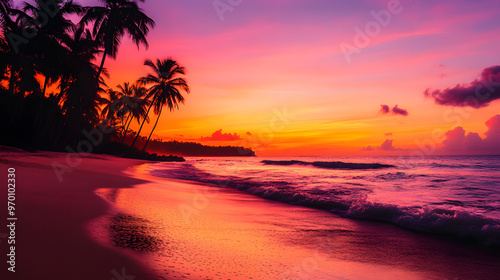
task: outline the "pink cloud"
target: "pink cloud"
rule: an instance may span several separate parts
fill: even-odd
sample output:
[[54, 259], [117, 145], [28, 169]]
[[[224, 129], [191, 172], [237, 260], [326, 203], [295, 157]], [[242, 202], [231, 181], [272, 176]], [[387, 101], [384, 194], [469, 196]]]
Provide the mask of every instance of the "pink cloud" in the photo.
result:
[[208, 137], [202, 137], [198, 140], [203, 141], [234, 141], [241, 140], [241, 137], [236, 133], [233, 134], [229, 133], [222, 133], [222, 129], [219, 129], [210, 136]]
[[393, 144], [393, 140], [391, 139], [387, 139], [379, 146], [375, 147], [371, 146], [372, 145], [362, 148], [362, 151], [373, 151], [377, 149], [379, 150], [388, 151], [405, 151], [405, 149], [395, 147]]
[[382, 150], [387, 151], [395, 151], [396, 149], [393, 145], [393, 140], [391, 139], [386, 139], [381, 145], [379, 148]]
[[489, 130], [485, 134], [485, 138], [481, 138], [478, 133], [472, 132], [467, 133], [462, 127], [458, 126], [451, 130], [445, 133], [446, 139], [441, 143], [444, 145], [442, 149], [448, 152], [470, 154], [470, 153], [493, 154], [500, 154], [500, 115], [495, 115], [485, 123]]

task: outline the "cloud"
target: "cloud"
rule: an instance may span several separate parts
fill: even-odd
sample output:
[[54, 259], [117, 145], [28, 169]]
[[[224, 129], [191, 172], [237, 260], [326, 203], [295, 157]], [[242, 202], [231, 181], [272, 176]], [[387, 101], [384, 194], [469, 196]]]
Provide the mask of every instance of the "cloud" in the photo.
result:
[[484, 134], [488, 137], [486, 138], [496, 138], [494, 139], [500, 138], [500, 115], [497, 114], [485, 122], [486, 126], [488, 127], [488, 131]]
[[392, 136], [394, 134], [392, 133], [385, 133], [385, 136]]
[[396, 115], [408, 116], [406, 115], [408, 115], [408, 111], [405, 109], [399, 108], [398, 105], [394, 105], [396, 106], [392, 108], [392, 113]]
[[390, 107], [388, 105], [382, 104], [379, 113], [383, 114], [387, 114], [391, 113], [394, 115], [399, 115], [406, 116], [409, 114], [407, 110], [405, 109], [399, 108], [398, 105], [395, 105], [391, 110]]
[[446, 138], [442, 143], [446, 148], [448, 150], [462, 150], [466, 139], [465, 131], [462, 127], [458, 126], [451, 130], [447, 131], [445, 134]]
[[253, 134], [250, 132], [246, 132], [246, 135], [251, 136]]
[[489, 154], [500, 154], [500, 115], [496, 115], [485, 122], [488, 130], [485, 134], [485, 138], [481, 138], [478, 133], [472, 132], [467, 133], [462, 127], [458, 126], [453, 129], [448, 131], [445, 135], [446, 139], [442, 143], [443, 145], [442, 150], [449, 152], [468, 154], [472, 153]]
[[222, 129], [220, 129], [215, 132], [209, 137], [202, 137], [198, 140], [203, 141], [236, 141], [241, 139], [241, 137], [236, 133], [233, 134], [229, 133], [222, 133]]
[[385, 114], [389, 113], [390, 111], [389, 106], [387, 105], [382, 104], [381, 106], [380, 104], [381, 108], [380, 113]]
[[433, 90], [429, 89], [425, 90], [424, 95], [427, 97], [433, 98], [436, 104], [447, 106], [467, 107], [466, 106], [477, 108], [489, 106], [489, 103], [500, 98], [500, 66], [493, 66], [483, 70], [480, 77], [468, 84], [459, 84], [452, 88], [448, 88], [443, 90]]
[[398, 148], [393, 146], [393, 140], [391, 139], [386, 139], [380, 146], [374, 147], [370, 145], [361, 149], [363, 151], [373, 151], [377, 149], [379, 150], [388, 151], [403, 151], [407, 150], [405, 149]]
[[392, 138], [390, 141], [390, 139], [386, 139], [381, 145], [379, 148], [382, 150], [387, 151], [393, 151], [397, 149], [393, 146], [393, 142]]

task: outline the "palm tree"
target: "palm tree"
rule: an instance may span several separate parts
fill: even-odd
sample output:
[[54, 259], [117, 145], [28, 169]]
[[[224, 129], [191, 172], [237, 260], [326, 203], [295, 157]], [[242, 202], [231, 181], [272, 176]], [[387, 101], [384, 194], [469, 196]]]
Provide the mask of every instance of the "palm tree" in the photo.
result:
[[[153, 73], [139, 79], [138, 83], [145, 85], [152, 85], [149, 90], [149, 96], [153, 98], [149, 109], [148, 107], [147, 115], [152, 107], [154, 107], [154, 111], [157, 115], [157, 119], [153, 128], [143, 148], [144, 151], [156, 127], [164, 106], [166, 105], [171, 112], [175, 107], [179, 108], [179, 103], [184, 103], [184, 98], [180, 91], [190, 92], [189, 88], [186, 81], [178, 75], [185, 75], [185, 68], [181, 66], [174, 60], [170, 58], [164, 60], [157, 60], [156, 64], [149, 60], [145, 61], [144, 65], [149, 66], [153, 71]], [[132, 149], [136, 141], [144, 124], [144, 120], [131, 146]]]
[[103, 120], [120, 128], [115, 131], [123, 131], [121, 139], [123, 144], [123, 142], [129, 127], [133, 120], [136, 119], [139, 124], [141, 119], [145, 119], [145, 121], [149, 123], [149, 118], [146, 114], [146, 108], [152, 103], [146, 98], [147, 92], [144, 87], [134, 84], [130, 85], [130, 83], [124, 83], [117, 86], [118, 90], [108, 89], [107, 92], [109, 98], [104, 98], [103, 103], [104, 107], [102, 108], [101, 115]]
[[64, 129], [71, 130], [66, 134], [72, 134], [85, 123], [83, 117], [88, 117], [89, 124], [97, 124], [99, 120], [99, 107], [104, 102], [100, 95], [103, 91], [99, 86], [104, 84], [103, 80], [95, 78], [98, 68], [93, 62], [99, 53], [98, 45], [93, 39], [90, 31], [81, 25], [72, 26], [67, 30], [67, 34], [62, 41], [67, 50], [60, 54], [63, 61], [59, 88], [59, 92], [57, 97], [61, 104], [65, 119], [64, 125], [60, 127], [54, 138], [56, 144]]
[[149, 108], [151, 102], [147, 97], [147, 91], [145, 87], [135, 84], [131, 86], [132, 96], [122, 97], [123, 98], [131, 98], [135, 104], [129, 104], [128, 102], [124, 102], [127, 106], [128, 115], [125, 122], [126, 125], [122, 139], [122, 144], [125, 139], [129, 127], [133, 120], [136, 119], [138, 124], [140, 124], [140, 120], [143, 119], [149, 124], [149, 118], [147, 114], [146, 108]]
[[17, 20], [23, 22], [24, 26], [28, 26], [36, 31], [36, 35], [28, 40], [24, 47], [24, 52], [32, 59], [31, 63], [35, 67], [28, 73], [42, 74], [44, 77], [43, 86], [40, 95], [45, 96], [47, 86], [59, 80], [62, 74], [61, 71], [63, 62], [61, 58], [66, 49], [62, 42], [66, 39], [68, 35], [66, 31], [72, 28], [73, 24], [71, 20], [67, 18], [67, 15], [77, 14], [81, 14], [86, 10], [81, 6], [73, 2], [73, 0], [64, 1], [58, 0], [54, 2], [58, 7], [57, 13], [48, 17], [44, 11], [47, 0], [35, 0], [34, 5], [27, 2], [23, 2], [22, 9], [13, 11], [17, 14]]
[[[103, 107], [101, 112], [103, 120], [104, 119], [109, 119], [113, 118], [118, 115], [119, 108], [120, 98], [122, 97], [123, 93], [116, 91], [112, 89], [107, 89], [107, 93], [109, 97], [108, 99], [104, 98], [103, 103], [104, 107]], [[127, 85], [128, 87], [128, 83], [124, 83]]]
[[[118, 87], [119, 94], [110, 97], [107, 102], [104, 98], [104, 77], [108, 76], [104, 66], [107, 56], [115, 58], [122, 38], [129, 34], [138, 48], [142, 45], [148, 47], [146, 36], [155, 24], [139, 7], [137, 0], [99, 0], [104, 3], [103, 7], [86, 8], [75, 3], [76, 0], [50, 0], [52, 5], [57, 5], [57, 13], [47, 16], [43, 7], [47, 4], [47, 0], [14, 1], [0, 0], [0, 88], [6, 87], [12, 95], [18, 94], [14, 106], [23, 107], [24, 97], [28, 95], [36, 100], [49, 101], [49, 106], [41, 106], [34, 118], [34, 126], [38, 127], [37, 138], [55, 138], [54, 146], [65, 144], [70, 140], [78, 140], [83, 129], [93, 129], [101, 122], [103, 113], [111, 125], [118, 128], [117, 133], [123, 128], [127, 128], [134, 119], [139, 123], [150, 122], [145, 109], [151, 108], [151, 102], [144, 87], [126, 84]], [[112, 113], [109, 101], [118, 100], [121, 110]], [[73, 24], [71, 15], [83, 15], [78, 25]], [[58, 85], [58, 93], [49, 93], [52, 84]], [[93, 63], [99, 55], [103, 55], [98, 66]], [[18, 35], [17, 39], [22, 41], [13, 42], [11, 35]], [[133, 98], [133, 103], [126, 103], [126, 98]], [[29, 39], [22, 34], [32, 34]], [[108, 102], [108, 107], [102, 105]], [[45, 121], [45, 126], [39, 124]]]
[[[4, 76], [8, 81], [8, 89], [11, 95], [20, 91], [20, 81], [24, 71], [26, 73], [28, 68], [33, 68], [33, 58], [28, 56], [25, 52], [25, 44], [22, 44], [22, 32], [27, 30], [27, 26], [24, 24], [25, 20], [19, 15], [24, 14], [21, 10], [11, 8], [10, 1], [2, 1], [0, 7], [1, 18], [0, 19], [0, 28], [2, 32], [1, 36], [2, 40], [1, 49], [1, 56], [0, 61], [2, 70], [4, 74], [9, 74]], [[34, 82], [32, 78], [30, 82]]]
[[[115, 60], [117, 53], [121, 38], [127, 33], [130, 35], [133, 41], [138, 47], [142, 44], [147, 48], [148, 44], [146, 37], [150, 27], [154, 27], [155, 22], [150, 18], [140, 9], [135, 1], [123, 0], [100, 0], [106, 3], [104, 7], [90, 7], [81, 21], [82, 24], [93, 23], [93, 33], [97, 40], [101, 42], [104, 51], [99, 69], [97, 75], [99, 76], [103, 70], [106, 57], [109, 56]], [[144, 2], [144, 0], [139, 1]]]

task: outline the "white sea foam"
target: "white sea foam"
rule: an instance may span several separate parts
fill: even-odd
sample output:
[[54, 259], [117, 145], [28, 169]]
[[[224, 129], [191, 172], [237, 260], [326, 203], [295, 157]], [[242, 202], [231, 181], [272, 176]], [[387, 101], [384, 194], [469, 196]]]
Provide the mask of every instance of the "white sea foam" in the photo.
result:
[[500, 181], [499, 177], [500, 157], [430, 157], [414, 162], [415, 169], [399, 167], [397, 158], [390, 157], [364, 158], [333, 158], [269, 159], [231, 159], [225, 158], [203, 159], [190, 158], [186, 163], [156, 164], [153, 171], [155, 175], [202, 182], [238, 189], [263, 198], [332, 211], [347, 218], [366, 219], [387, 222], [412, 230], [440, 234], [445, 234], [476, 241], [489, 245], [500, 246]]

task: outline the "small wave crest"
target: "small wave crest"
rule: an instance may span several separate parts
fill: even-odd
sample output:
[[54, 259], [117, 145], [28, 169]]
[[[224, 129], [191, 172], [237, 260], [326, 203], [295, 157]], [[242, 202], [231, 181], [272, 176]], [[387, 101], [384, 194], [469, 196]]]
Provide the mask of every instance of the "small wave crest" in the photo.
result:
[[468, 212], [460, 210], [453, 210], [438, 208], [415, 208], [415, 209], [380, 203], [376, 203], [367, 201], [359, 201], [353, 203], [345, 214], [345, 216], [353, 218], [368, 219], [389, 222], [408, 229], [430, 233], [450, 235], [465, 239], [477, 241], [485, 245], [500, 246], [500, 224], [495, 220], [472, 214]]
[[[309, 190], [299, 190], [292, 183], [278, 180], [261, 182], [253, 179], [234, 176], [219, 176], [200, 170], [188, 163], [183, 163], [179, 168], [166, 170], [153, 170], [152, 173], [158, 176], [195, 181], [213, 184], [219, 187], [227, 187], [237, 189], [266, 199], [330, 211], [347, 218], [373, 220], [391, 223], [407, 229], [436, 234], [443, 234], [474, 241], [489, 246], [500, 246], [500, 222], [496, 220], [462, 210], [444, 209], [437, 205], [424, 207], [408, 207], [370, 201], [367, 198], [367, 193], [363, 188], [349, 189], [340, 186], [326, 190], [314, 188]], [[450, 201], [450, 205], [456, 205], [455, 201]]]
[[331, 169], [346, 169], [353, 170], [374, 169], [387, 168], [396, 167], [393, 165], [384, 164], [376, 163], [349, 163], [337, 161], [328, 162], [324, 161], [307, 162], [303, 161], [293, 160], [284, 161], [266, 160], [262, 160], [261, 163], [268, 165], [277, 165], [284, 166], [295, 165], [312, 166], [320, 168]]

